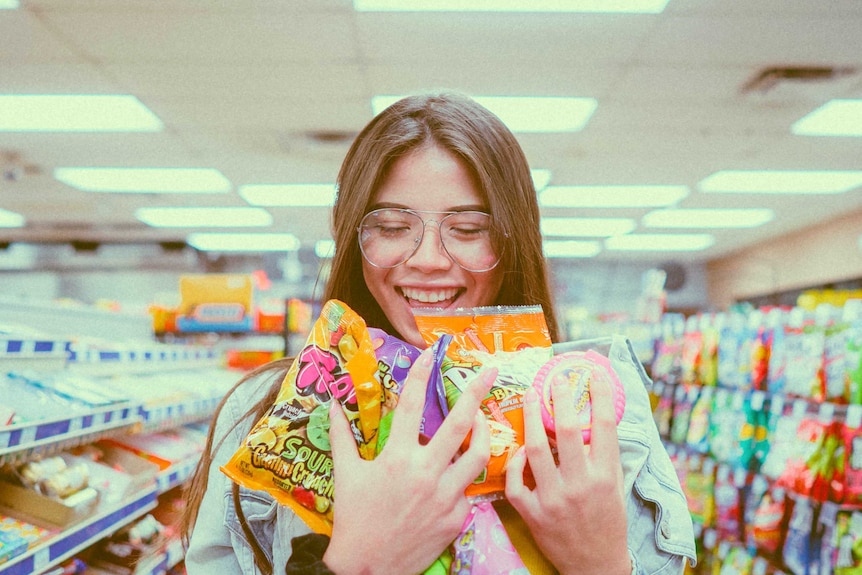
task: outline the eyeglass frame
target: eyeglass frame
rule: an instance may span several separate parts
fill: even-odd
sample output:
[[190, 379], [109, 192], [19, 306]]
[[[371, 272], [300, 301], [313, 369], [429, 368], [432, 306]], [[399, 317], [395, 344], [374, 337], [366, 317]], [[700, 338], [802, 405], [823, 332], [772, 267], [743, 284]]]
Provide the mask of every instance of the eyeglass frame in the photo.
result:
[[[365, 212], [360, 221], [360, 225], [356, 227], [358, 245], [364, 260], [370, 265], [379, 269], [392, 269], [404, 264], [416, 254], [424, 239], [425, 230], [429, 222], [437, 223], [438, 231], [441, 230], [441, 223], [447, 218], [456, 214], [474, 213], [488, 216], [490, 225], [489, 231], [494, 230], [493, 219], [490, 213], [479, 210], [463, 210], [447, 211], [417, 210], [409, 208], [391, 207], [382, 207]], [[415, 215], [422, 223], [422, 231], [411, 252], [400, 262], [391, 266], [382, 266], [370, 260], [363, 249], [362, 234], [363, 223], [368, 216], [374, 213], [384, 211], [395, 211]], [[466, 271], [473, 273], [484, 273], [495, 269], [502, 260], [503, 250], [499, 254], [494, 265], [486, 269], [476, 270], [470, 269], [461, 264], [449, 251], [441, 233], [440, 238], [440, 243], [448, 258], [454, 263]], [[439, 221], [433, 218], [426, 220], [419, 214], [446, 214]], [[509, 234], [505, 230], [502, 234], [504, 238], [508, 238]]]

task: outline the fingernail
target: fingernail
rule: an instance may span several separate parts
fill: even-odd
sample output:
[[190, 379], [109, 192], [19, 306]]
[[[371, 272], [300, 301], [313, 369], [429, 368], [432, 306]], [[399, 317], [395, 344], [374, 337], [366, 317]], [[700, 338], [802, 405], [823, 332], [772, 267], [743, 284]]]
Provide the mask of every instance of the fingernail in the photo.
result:
[[531, 387], [526, 390], [524, 400], [528, 403], [533, 403], [538, 401], [538, 397], [537, 393], [535, 389]]
[[493, 385], [497, 377], [499, 371], [497, 367], [492, 367], [482, 372], [482, 376], [481, 379], [483, 384], [486, 389], [490, 389]]
[[431, 348], [427, 348], [422, 352], [422, 356], [420, 359], [420, 365], [424, 367], [428, 367], [431, 365], [433, 358], [433, 354]]

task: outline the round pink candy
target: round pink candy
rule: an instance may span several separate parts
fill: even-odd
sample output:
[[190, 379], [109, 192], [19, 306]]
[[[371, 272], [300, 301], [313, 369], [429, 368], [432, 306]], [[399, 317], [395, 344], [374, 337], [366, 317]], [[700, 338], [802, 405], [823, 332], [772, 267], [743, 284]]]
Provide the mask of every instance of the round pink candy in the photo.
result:
[[555, 356], [541, 367], [534, 379], [533, 385], [540, 397], [543, 422], [546, 429], [551, 433], [555, 433], [555, 426], [552, 389], [555, 382], [567, 383], [573, 389], [577, 413], [581, 422], [584, 442], [589, 443], [591, 435], [591, 416], [590, 383], [600, 380], [610, 381], [617, 424], [620, 422], [625, 408], [625, 392], [607, 357], [592, 350], [584, 352], [580, 351], [566, 352]]

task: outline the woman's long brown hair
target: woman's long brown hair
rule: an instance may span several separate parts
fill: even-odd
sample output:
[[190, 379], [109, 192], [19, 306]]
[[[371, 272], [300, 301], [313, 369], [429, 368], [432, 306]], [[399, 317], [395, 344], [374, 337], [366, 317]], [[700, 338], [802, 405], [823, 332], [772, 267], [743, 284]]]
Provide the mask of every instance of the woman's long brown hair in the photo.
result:
[[[406, 97], [378, 114], [357, 136], [346, 156], [338, 176], [338, 191], [331, 222], [336, 249], [322, 301], [338, 299], [346, 303], [371, 325], [398, 335], [362, 280], [362, 263], [356, 231], [362, 217], [374, 200], [374, 195], [396, 159], [422, 146], [439, 146], [460, 158], [470, 170], [484, 195], [497, 232], [496, 242], [502, 254], [500, 265], [504, 272], [503, 285], [494, 305], [542, 305], [552, 340], [558, 341], [557, 324], [540, 233], [538, 203], [527, 160], [517, 140], [497, 117], [468, 97], [453, 92]], [[187, 503], [181, 524], [182, 541], [188, 542], [207, 483], [207, 477], [214, 451], [224, 438], [214, 439], [211, 425], [205, 450], [188, 489]], [[228, 394], [216, 409], [216, 418], [233, 389], [252, 379], [267, 376], [274, 377], [268, 393], [248, 409], [247, 415], [261, 417], [273, 402], [290, 360], [279, 360], [246, 375]]]

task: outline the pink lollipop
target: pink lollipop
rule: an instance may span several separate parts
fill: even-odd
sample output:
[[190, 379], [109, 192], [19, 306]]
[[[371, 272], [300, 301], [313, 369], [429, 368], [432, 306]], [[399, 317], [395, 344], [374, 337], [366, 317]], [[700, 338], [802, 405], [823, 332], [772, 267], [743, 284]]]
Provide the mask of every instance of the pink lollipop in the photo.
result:
[[591, 382], [601, 380], [608, 381], [611, 385], [616, 418], [616, 423], [620, 423], [625, 407], [625, 394], [622, 385], [612, 367], [608, 358], [592, 350], [586, 352], [576, 351], [566, 352], [555, 356], [541, 367], [534, 379], [533, 385], [540, 397], [544, 427], [551, 433], [555, 432], [554, 411], [552, 397], [552, 387], [556, 381], [568, 383], [574, 391], [576, 410], [581, 422], [584, 442], [589, 443], [591, 435], [591, 412], [590, 389]]

